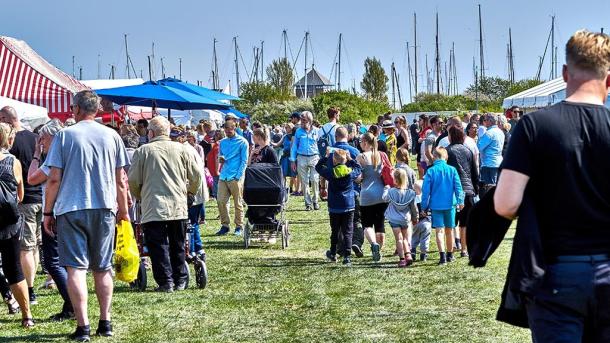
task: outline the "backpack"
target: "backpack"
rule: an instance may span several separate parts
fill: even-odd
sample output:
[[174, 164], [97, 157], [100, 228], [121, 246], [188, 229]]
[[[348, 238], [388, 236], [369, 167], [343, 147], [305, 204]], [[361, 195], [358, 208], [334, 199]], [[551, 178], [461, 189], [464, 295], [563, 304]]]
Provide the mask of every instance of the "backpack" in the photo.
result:
[[336, 126], [336, 124], [331, 127], [330, 132], [326, 132], [323, 126], [321, 129], [323, 133], [323, 135], [318, 139], [317, 144], [320, 156], [326, 156], [327, 150], [327, 148], [331, 146], [330, 141], [330, 133]]
[[3, 182], [0, 182], [0, 218], [2, 218], [0, 226], [0, 230], [5, 229], [18, 222], [19, 218], [18, 203], [17, 199], [7, 184]]

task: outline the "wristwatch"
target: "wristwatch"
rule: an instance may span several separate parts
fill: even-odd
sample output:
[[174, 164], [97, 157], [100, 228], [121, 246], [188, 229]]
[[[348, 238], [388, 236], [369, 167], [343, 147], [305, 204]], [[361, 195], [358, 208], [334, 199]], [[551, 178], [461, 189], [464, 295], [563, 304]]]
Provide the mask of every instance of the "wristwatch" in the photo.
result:
[[35, 156], [33, 158], [32, 156], [32, 161], [36, 160], [36, 161], [40, 162], [40, 158]]

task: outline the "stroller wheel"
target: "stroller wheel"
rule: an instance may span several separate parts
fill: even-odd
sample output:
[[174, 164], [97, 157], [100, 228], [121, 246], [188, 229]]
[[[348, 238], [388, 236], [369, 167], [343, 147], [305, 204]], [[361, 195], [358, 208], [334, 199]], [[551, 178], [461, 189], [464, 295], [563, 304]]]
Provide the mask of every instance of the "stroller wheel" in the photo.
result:
[[206, 287], [207, 286], [208, 278], [208, 273], [206, 263], [203, 261], [198, 259], [194, 264], [195, 270], [196, 282], [198, 287], [202, 289]]
[[130, 283], [130, 287], [135, 290], [140, 291], [145, 291], [147, 286], [147, 278], [146, 269], [145, 265], [143, 261], [141, 261], [139, 266], [138, 273], [136, 280]]

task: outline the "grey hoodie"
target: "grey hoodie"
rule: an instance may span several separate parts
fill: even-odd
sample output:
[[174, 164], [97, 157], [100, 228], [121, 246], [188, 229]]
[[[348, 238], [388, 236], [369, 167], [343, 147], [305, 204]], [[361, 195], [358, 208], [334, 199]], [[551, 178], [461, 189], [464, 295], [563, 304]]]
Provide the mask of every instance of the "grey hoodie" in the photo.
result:
[[400, 225], [406, 228], [411, 221], [411, 218], [417, 218], [418, 212], [415, 202], [415, 197], [416, 195], [414, 191], [409, 189], [401, 190], [401, 189], [385, 187], [382, 197], [384, 201], [389, 203], [385, 213], [386, 219], [391, 223]]

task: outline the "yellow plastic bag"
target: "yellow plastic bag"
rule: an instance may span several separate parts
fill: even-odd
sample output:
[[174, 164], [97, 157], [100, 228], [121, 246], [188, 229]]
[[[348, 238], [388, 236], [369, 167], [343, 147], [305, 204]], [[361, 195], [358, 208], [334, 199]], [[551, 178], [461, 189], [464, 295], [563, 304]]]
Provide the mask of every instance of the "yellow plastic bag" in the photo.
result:
[[139, 271], [140, 259], [139, 252], [132, 227], [130, 222], [122, 221], [117, 226], [117, 237], [116, 248], [114, 256], [114, 266], [117, 279], [130, 283], [136, 279]]

